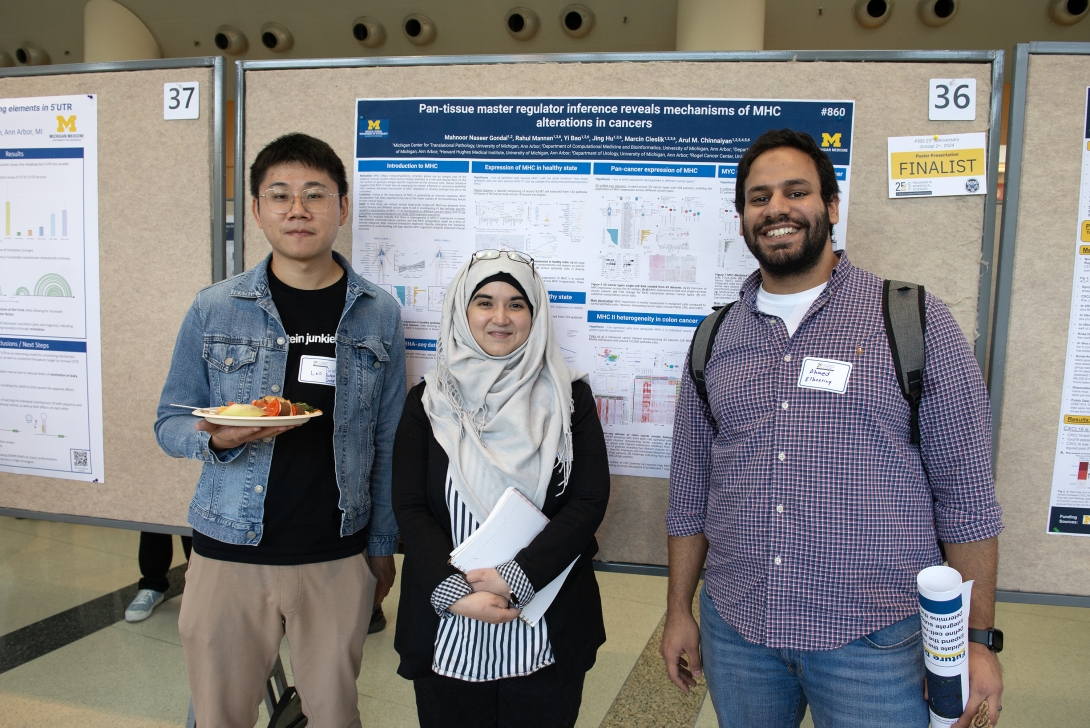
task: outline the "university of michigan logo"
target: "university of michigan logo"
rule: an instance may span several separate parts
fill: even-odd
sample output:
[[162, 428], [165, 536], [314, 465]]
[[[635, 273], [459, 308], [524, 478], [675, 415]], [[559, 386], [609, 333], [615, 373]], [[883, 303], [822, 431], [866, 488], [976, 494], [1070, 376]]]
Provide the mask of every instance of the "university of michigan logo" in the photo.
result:
[[76, 122], [77, 116], [73, 115], [69, 117], [59, 116], [56, 117], [57, 121], [57, 133], [62, 133], [66, 132], [73, 133], [77, 132]]
[[830, 147], [841, 148], [841, 143], [842, 133], [829, 134], [829, 133], [822, 132], [822, 140], [821, 147]]
[[366, 119], [361, 117], [359, 121], [359, 136], [366, 138], [388, 137], [389, 133], [389, 119]]

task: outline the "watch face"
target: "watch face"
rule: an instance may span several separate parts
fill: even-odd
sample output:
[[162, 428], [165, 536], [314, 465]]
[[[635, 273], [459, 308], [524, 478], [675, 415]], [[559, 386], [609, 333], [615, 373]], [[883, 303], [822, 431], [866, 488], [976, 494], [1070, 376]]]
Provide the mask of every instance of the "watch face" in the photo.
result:
[[995, 652], [1000, 652], [1003, 648], [1004, 641], [1003, 632], [997, 629], [993, 629], [991, 632], [992, 636], [992, 642], [991, 649]]

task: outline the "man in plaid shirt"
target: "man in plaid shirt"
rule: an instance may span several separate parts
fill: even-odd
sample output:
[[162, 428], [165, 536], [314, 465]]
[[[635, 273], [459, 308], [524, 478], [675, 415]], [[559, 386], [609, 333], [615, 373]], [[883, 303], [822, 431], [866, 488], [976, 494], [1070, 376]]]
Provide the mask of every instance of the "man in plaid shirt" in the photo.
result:
[[[981, 373], [965, 339], [945, 305], [931, 294], [926, 297], [926, 365], [919, 415], [920, 445], [911, 444], [910, 409], [899, 388], [882, 315], [882, 281], [834, 251], [831, 231], [838, 218], [838, 187], [832, 163], [810, 136], [786, 129], [768, 132], [755, 141], [739, 163], [736, 199], [746, 242], [761, 266], [741, 288], [740, 301], [725, 315], [706, 366], [708, 402], [702, 401], [686, 372], [676, 407], [668, 521], [670, 575], [668, 613], [661, 649], [671, 680], [686, 692], [705, 671], [720, 725], [759, 728], [799, 726], [808, 704], [816, 727], [925, 726], [928, 722], [916, 581], [919, 570], [942, 562], [938, 542], [942, 541], [950, 565], [974, 583], [970, 627], [993, 628], [998, 533], [1003, 530], [990, 469], [990, 408]], [[984, 644], [970, 646], [970, 692], [966, 712], [955, 726], [964, 728], [986, 698], [992, 723], [997, 722], [1003, 685], [998, 659]], [[690, 608], [704, 563], [708, 567], [698, 626]]]

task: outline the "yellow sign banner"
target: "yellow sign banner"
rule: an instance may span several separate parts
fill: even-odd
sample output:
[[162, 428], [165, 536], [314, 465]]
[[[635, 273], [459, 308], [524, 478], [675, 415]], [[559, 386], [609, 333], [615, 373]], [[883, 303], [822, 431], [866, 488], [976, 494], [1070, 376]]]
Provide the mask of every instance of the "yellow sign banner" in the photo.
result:
[[1064, 424], [1079, 425], [1090, 425], [1090, 415], [1075, 415], [1065, 414], [1063, 420]]
[[925, 151], [894, 152], [890, 154], [891, 179], [917, 179], [955, 177], [963, 177], [973, 175], [983, 175], [985, 171], [985, 148]]

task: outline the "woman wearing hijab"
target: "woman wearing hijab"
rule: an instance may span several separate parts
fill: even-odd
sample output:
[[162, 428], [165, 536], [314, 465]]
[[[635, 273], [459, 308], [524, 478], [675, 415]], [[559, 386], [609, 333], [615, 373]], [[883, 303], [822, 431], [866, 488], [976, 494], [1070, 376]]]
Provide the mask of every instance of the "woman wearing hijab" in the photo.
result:
[[[405, 551], [395, 645], [402, 659], [397, 673], [413, 680], [421, 728], [471, 726], [570, 727], [578, 716], [584, 678], [605, 638], [600, 596], [591, 561], [598, 548], [594, 535], [605, 513], [609, 492], [609, 473], [603, 434], [586, 376], [567, 367], [552, 328], [547, 290], [528, 257], [506, 251], [479, 251], [458, 272], [446, 292], [437, 348], [437, 366], [409, 393], [394, 445], [393, 503]], [[463, 574], [449, 563], [450, 552], [483, 523], [505, 490], [512, 485], [551, 520], [541, 533], [509, 563]], [[577, 559], [545, 616], [533, 627], [517, 618], [521, 609]]]

